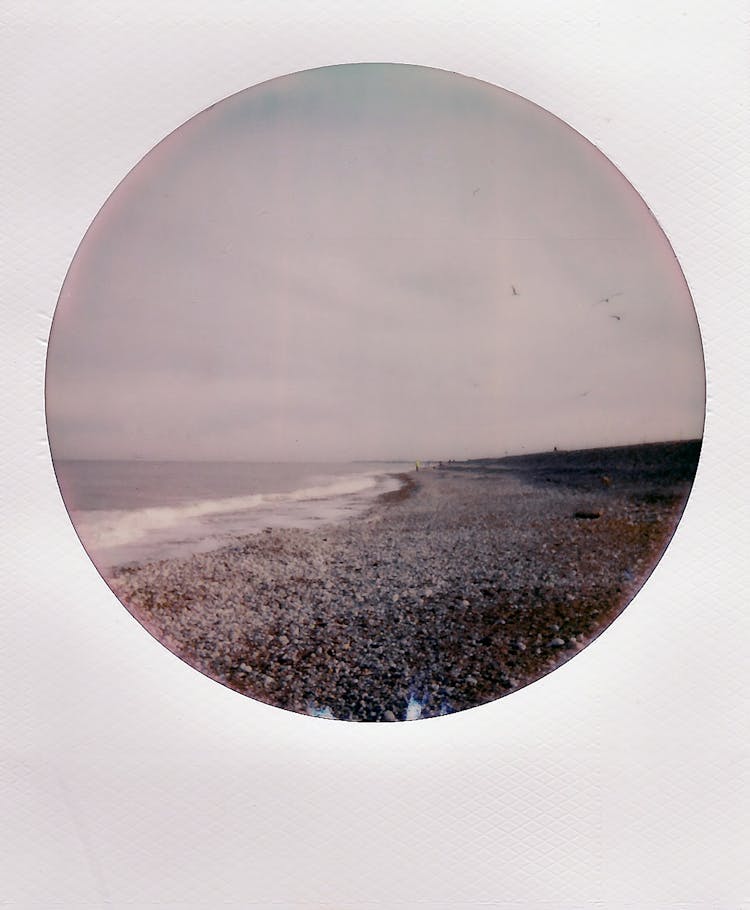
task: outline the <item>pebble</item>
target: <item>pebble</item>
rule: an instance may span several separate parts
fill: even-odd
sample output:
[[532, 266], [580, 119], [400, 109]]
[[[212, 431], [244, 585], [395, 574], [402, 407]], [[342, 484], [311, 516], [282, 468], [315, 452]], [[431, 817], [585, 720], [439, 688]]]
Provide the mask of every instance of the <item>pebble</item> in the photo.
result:
[[[598, 631], [600, 621], [624, 606], [616, 589], [624, 575], [639, 566], [634, 585], [647, 574], [666, 540], [656, 540], [651, 524], [642, 544], [633, 529], [622, 543], [611, 530], [632, 508], [633, 488], [622, 482], [608, 490], [607, 522], [570, 521], [570, 516], [585, 503], [581, 489], [558, 484], [542, 489], [507, 472], [485, 476], [449, 470], [419, 473], [419, 492], [396, 503], [375, 504], [370, 513], [321, 530], [276, 528], [238, 540], [222, 550], [116, 570], [107, 578], [116, 594], [156, 637], [202, 672], [251, 696], [260, 696], [283, 708], [306, 711], [306, 705], [327, 706], [336, 719], [402, 721], [413, 692], [421, 700], [421, 718], [475, 706], [535, 680], [561, 659], [549, 657], [549, 649], [580, 648]], [[683, 505], [677, 499], [661, 520], [667, 529]], [[570, 625], [587, 630], [572, 637], [553, 634]], [[506, 657], [513, 661], [513, 677], [508, 672]], [[599, 507], [591, 493], [591, 511]]]

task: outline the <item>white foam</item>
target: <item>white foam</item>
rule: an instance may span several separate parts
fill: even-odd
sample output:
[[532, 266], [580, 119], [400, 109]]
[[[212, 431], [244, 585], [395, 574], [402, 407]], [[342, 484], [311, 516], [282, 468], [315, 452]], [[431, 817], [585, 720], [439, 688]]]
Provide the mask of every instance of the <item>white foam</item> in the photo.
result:
[[178, 529], [193, 537], [201, 525], [228, 515], [250, 515], [261, 510], [265, 513], [283, 510], [283, 506], [322, 501], [330, 502], [377, 491], [384, 488], [384, 477], [372, 474], [336, 475], [326, 482], [286, 492], [271, 492], [196, 501], [177, 506], [160, 506], [129, 510], [107, 510], [72, 512], [73, 522], [85, 545], [98, 551], [124, 546], [160, 536], [162, 532]]

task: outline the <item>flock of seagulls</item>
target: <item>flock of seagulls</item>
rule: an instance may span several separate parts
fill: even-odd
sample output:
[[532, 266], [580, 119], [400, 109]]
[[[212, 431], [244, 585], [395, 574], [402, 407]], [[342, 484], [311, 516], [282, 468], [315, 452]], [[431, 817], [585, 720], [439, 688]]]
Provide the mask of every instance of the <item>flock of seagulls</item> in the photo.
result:
[[[596, 301], [591, 305], [607, 304], [611, 302], [615, 297], [624, 296], [624, 292], [617, 291]], [[514, 284], [510, 284], [511, 294], [513, 297], [517, 297], [521, 296], [519, 290]], [[610, 313], [609, 317], [619, 322], [623, 319], [620, 314]], [[582, 398], [587, 397], [590, 393], [592, 389], [588, 389], [578, 395], [577, 397]], [[479, 388], [479, 383], [474, 381], [472, 384], [474, 388]]]
[[[624, 296], [624, 292], [617, 291], [596, 301], [593, 305], [606, 304], [610, 303], [613, 299], [620, 296]], [[514, 284], [510, 284], [512, 296], [516, 297], [520, 296], [520, 293]], [[619, 314], [609, 313], [610, 318], [617, 320], [618, 322], [622, 320], [622, 316]]]
[[[594, 305], [605, 304], [609, 304], [613, 299], [624, 295], [624, 292], [616, 291], [596, 301]], [[514, 284], [510, 285], [512, 296], [515, 297], [520, 296], [520, 293]], [[619, 322], [623, 317], [619, 314], [611, 314], [609, 316]], [[477, 186], [472, 190], [472, 195], [475, 196], [479, 193], [481, 187]]]
[[[616, 297], [623, 296], [623, 292], [617, 291], [597, 301], [595, 305], [602, 304], [608, 304]], [[610, 313], [609, 316], [619, 322], [623, 317], [619, 314], [614, 314]]]

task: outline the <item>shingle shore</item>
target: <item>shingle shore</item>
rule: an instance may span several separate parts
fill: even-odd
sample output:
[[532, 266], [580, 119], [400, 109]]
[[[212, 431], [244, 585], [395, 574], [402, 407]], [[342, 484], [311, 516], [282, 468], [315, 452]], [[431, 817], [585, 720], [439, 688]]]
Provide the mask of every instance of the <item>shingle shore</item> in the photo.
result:
[[384, 496], [367, 515], [315, 530], [276, 529], [239, 539], [232, 546], [186, 558], [115, 570], [108, 583], [139, 621], [176, 654], [207, 675], [249, 696], [294, 711], [362, 721], [404, 720], [409, 702], [425, 717], [462, 710], [494, 699], [535, 680], [574, 655], [612, 621], [644, 582], [670, 538], [683, 510], [700, 445], [685, 443], [676, 448], [648, 446], [602, 451], [456, 464], [403, 476], [403, 490]]

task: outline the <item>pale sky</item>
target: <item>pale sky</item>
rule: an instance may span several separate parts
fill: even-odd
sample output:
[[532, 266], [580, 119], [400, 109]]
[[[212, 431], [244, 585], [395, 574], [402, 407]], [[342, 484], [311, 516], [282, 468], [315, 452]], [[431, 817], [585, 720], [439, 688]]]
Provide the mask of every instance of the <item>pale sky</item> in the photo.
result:
[[50, 340], [47, 376], [47, 418], [53, 457], [258, 460], [441, 459], [699, 437], [704, 416], [704, 375], [699, 333], [689, 293], [670, 246], [646, 206], [615, 168], [588, 142], [551, 115], [507, 91], [455, 74], [418, 67], [367, 64], [324, 68], [278, 79], [221, 101], [173, 133], [140, 162], [108, 200], [81, 244], [61, 293]]

